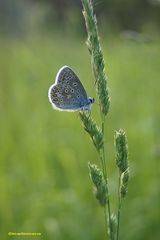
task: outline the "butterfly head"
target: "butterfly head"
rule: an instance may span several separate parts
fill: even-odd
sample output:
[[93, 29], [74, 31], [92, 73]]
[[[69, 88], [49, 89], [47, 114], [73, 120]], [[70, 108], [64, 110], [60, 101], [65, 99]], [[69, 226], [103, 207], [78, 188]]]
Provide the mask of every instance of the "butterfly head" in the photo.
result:
[[91, 108], [91, 107], [94, 102], [95, 102], [95, 99], [90, 97], [88, 97], [88, 105], [85, 107], [83, 107], [84, 112], [86, 109], [87, 111], [92, 109]]
[[95, 101], [95, 99], [90, 97], [88, 97], [89, 104], [93, 104]]

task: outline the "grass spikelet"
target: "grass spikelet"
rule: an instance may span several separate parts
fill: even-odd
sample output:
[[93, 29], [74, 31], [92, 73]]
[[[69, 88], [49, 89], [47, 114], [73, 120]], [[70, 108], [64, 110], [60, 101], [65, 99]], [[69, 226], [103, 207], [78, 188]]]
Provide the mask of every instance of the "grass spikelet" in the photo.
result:
[[102, 172], [97, 166], [98, 165], [92, 164], [89, 163], [88, 165], [89, 169], [90, 176], [95, 187], [95, 195], [101, 206], [105, 206], [107, 202], [108, 193], [107, 188], [107, 184], [105, 180]]
[[95, 194], [100, 204], [100, 205], [104, 207], [104, 211], [106, 231], [110, 240], [119, 240], [119, 228], [121, 205], [121, 199], [126, 195], [127, 191], [128, 181], [129, 177], [128, 164], [128, 148], [126, 135], [124, 131], [120, 130], [115, 133], [116, 160], [116, 163], [119, 169], [118, 197], [118, 209], [117, 216], [113, 215], [111, 211], [110, 200], [110, 193], [108, 185], [108, 178], [107, 161], [106, 157], [104, 140], [105, 134], [105, 124], [106, 116], [109, 110], [110, 101], [107, 83], [107, 76], [105, 73], [105, 64], [104, 60], [98, 32], [97, 21], [96, 17], [93, 11], [92, 0], [81, 0], [83, 7], [83, 13], [85, 21], [88, 37], [87, 41], [87, 45], [89, 52], [91, 56], [91, 62], [94, 76], [95, 80], [96, 91], [98, 96], [101, 127], [98, 127], [95, 120], [91, 117], [91, 113], [80, 112], [80, 117], [85, 129], [91, 137], [92, 141], [98, 152], [101, 163], [101, 170], [94, 164], [89, 164], [89, 173], [95, 188]]
[[129, 175], [128, 158], [128, 147], [127, 138], [125, 133], [121, 128], [120, 130], [115, 132], [115, 139], [116, 157], [116, 165], [118, 166], [119, 170], [119, 176], [118, 195], [118, 207], [117, 216], [118, 220], [117, 225], [117, 232], [116, 239], [118, 240], [119, 238], [119, 234], [120, 216], [121, 212], [122, 198], [124, 198], [126, 196], [128, 188]]
[[94, 76], [96, 85], [97, 92], [99, 100], [100, 108], [101, 112], [105, 115], [108, 113], [109, 109], [110, 102], [108, 90], [107, 85], [107, 77], [105, 73], [105, 64], [103, 56], [102, 49], [100, 43], [100, 39], [98, 34], [97, 21], [96, 17], [93, 12], [93, 8], [92, 3], [90, 0], [82, 0], [83, 8], [83, 13], [85, 20], [88, 35], [87, 46], [91, 55], [91, 59]]
[[101, 148], [102, 148], [104, 143], [103, 139], [103, 135], [101, 130], [97, 125], [95, 121], [91, 116], [92, 115], [82, 112], [79, 113], [81, 120], [82, 120], [85, 131], [89, 134], [98, 152], [99, 152]]
[[117, 218], [115, 214], [112, 214], [111, 217], [111, 224], [112, 228], [111, 226], [112, 233], [109, 232], [109, 235], [112, 236], [112, 240], [115, 240], [116, 239], [117, 227]]
[[115, 139], [116, 155], [116, 163], [121, 173], [123, 173], [128, 167], [128, 147], [127, 140], [125, 132], [121, 129], [120, 130], [115, 132]]
[[126, 170], [126, 171], [121, 174], [120, 189], [120, 193], [122, 198], [124, 198], [126, 196], [128, 189], [129, 174], [129, 169]]

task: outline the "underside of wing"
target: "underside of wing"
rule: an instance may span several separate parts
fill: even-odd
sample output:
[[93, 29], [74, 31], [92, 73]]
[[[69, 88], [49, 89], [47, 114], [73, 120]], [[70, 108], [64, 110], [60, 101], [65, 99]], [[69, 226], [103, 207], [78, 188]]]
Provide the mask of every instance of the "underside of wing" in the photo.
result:
[[81, 82], [78, 77], [71, 68], [67, 66], [63, 66], [59, 71], [57, 74], [56, 79], [56, 83], [58, 84], [62, 84], [62, 85], [64, 84], [68, 86], [74, 90], [74, 92], [80, 95], [80, 97], [86, 98], [87, 100], [87, 95], [85, 90]]
[[74, 111], [79, 110], [84, 106], [88, 104], [88, 100], [84, 98], [83, 98], [75, 92], [73, 92], [72, 88], [64, 86], [62, 86], [58, 84], [55, 84], [51, 86], [49, 90], [48, 96], [51, 103], [54, 108], [63, 111]]

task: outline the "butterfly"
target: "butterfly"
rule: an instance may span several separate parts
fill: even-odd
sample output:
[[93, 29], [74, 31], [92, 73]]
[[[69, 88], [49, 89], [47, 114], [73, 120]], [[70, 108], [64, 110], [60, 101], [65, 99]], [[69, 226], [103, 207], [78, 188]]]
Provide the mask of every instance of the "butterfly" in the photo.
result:
[[70, 112], [79, 111], [88, 111], [92, 108], [91, 107], [94, 102], [94, 98], [88, 97], [87, 96], [86, 92], [81, 82], [78, 77], [71, 68], [67, 66], [64, 66], [58, 71], [55, 82], [54, 84], [50, 86], [48, 93], [48, 98], [54, 109], [61, 111], [72, 111]]

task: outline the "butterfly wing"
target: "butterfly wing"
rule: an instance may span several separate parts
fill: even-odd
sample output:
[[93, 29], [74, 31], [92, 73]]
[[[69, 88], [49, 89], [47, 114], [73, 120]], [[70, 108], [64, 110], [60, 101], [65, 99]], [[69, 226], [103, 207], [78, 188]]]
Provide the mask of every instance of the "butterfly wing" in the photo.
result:
[[57, 74], [56, 79], [56, 83], [59, 84], [65, 85], [69, 87], [71, 90], [71, 88], [78, 94], [82, 97], [87, 99], [87, 95], [85, 90], [81, 82], [78, 77], [74, 72], [72, 69], [67, 66], [65, 66], [61, 68]]
[[84, 106], [88, 104], [88, 100], [86, 92], [84, 88], [76, 74], [73, 71], [73, 70], [66, 66], [64, 66], [64, 67], [60, 69], [56, 77], [56, 80], [55, 84], [50, 87], [49, 92], [49, 99], [53, 106], [55, 108], [59, 110], [74, 111], [79, 110]]

